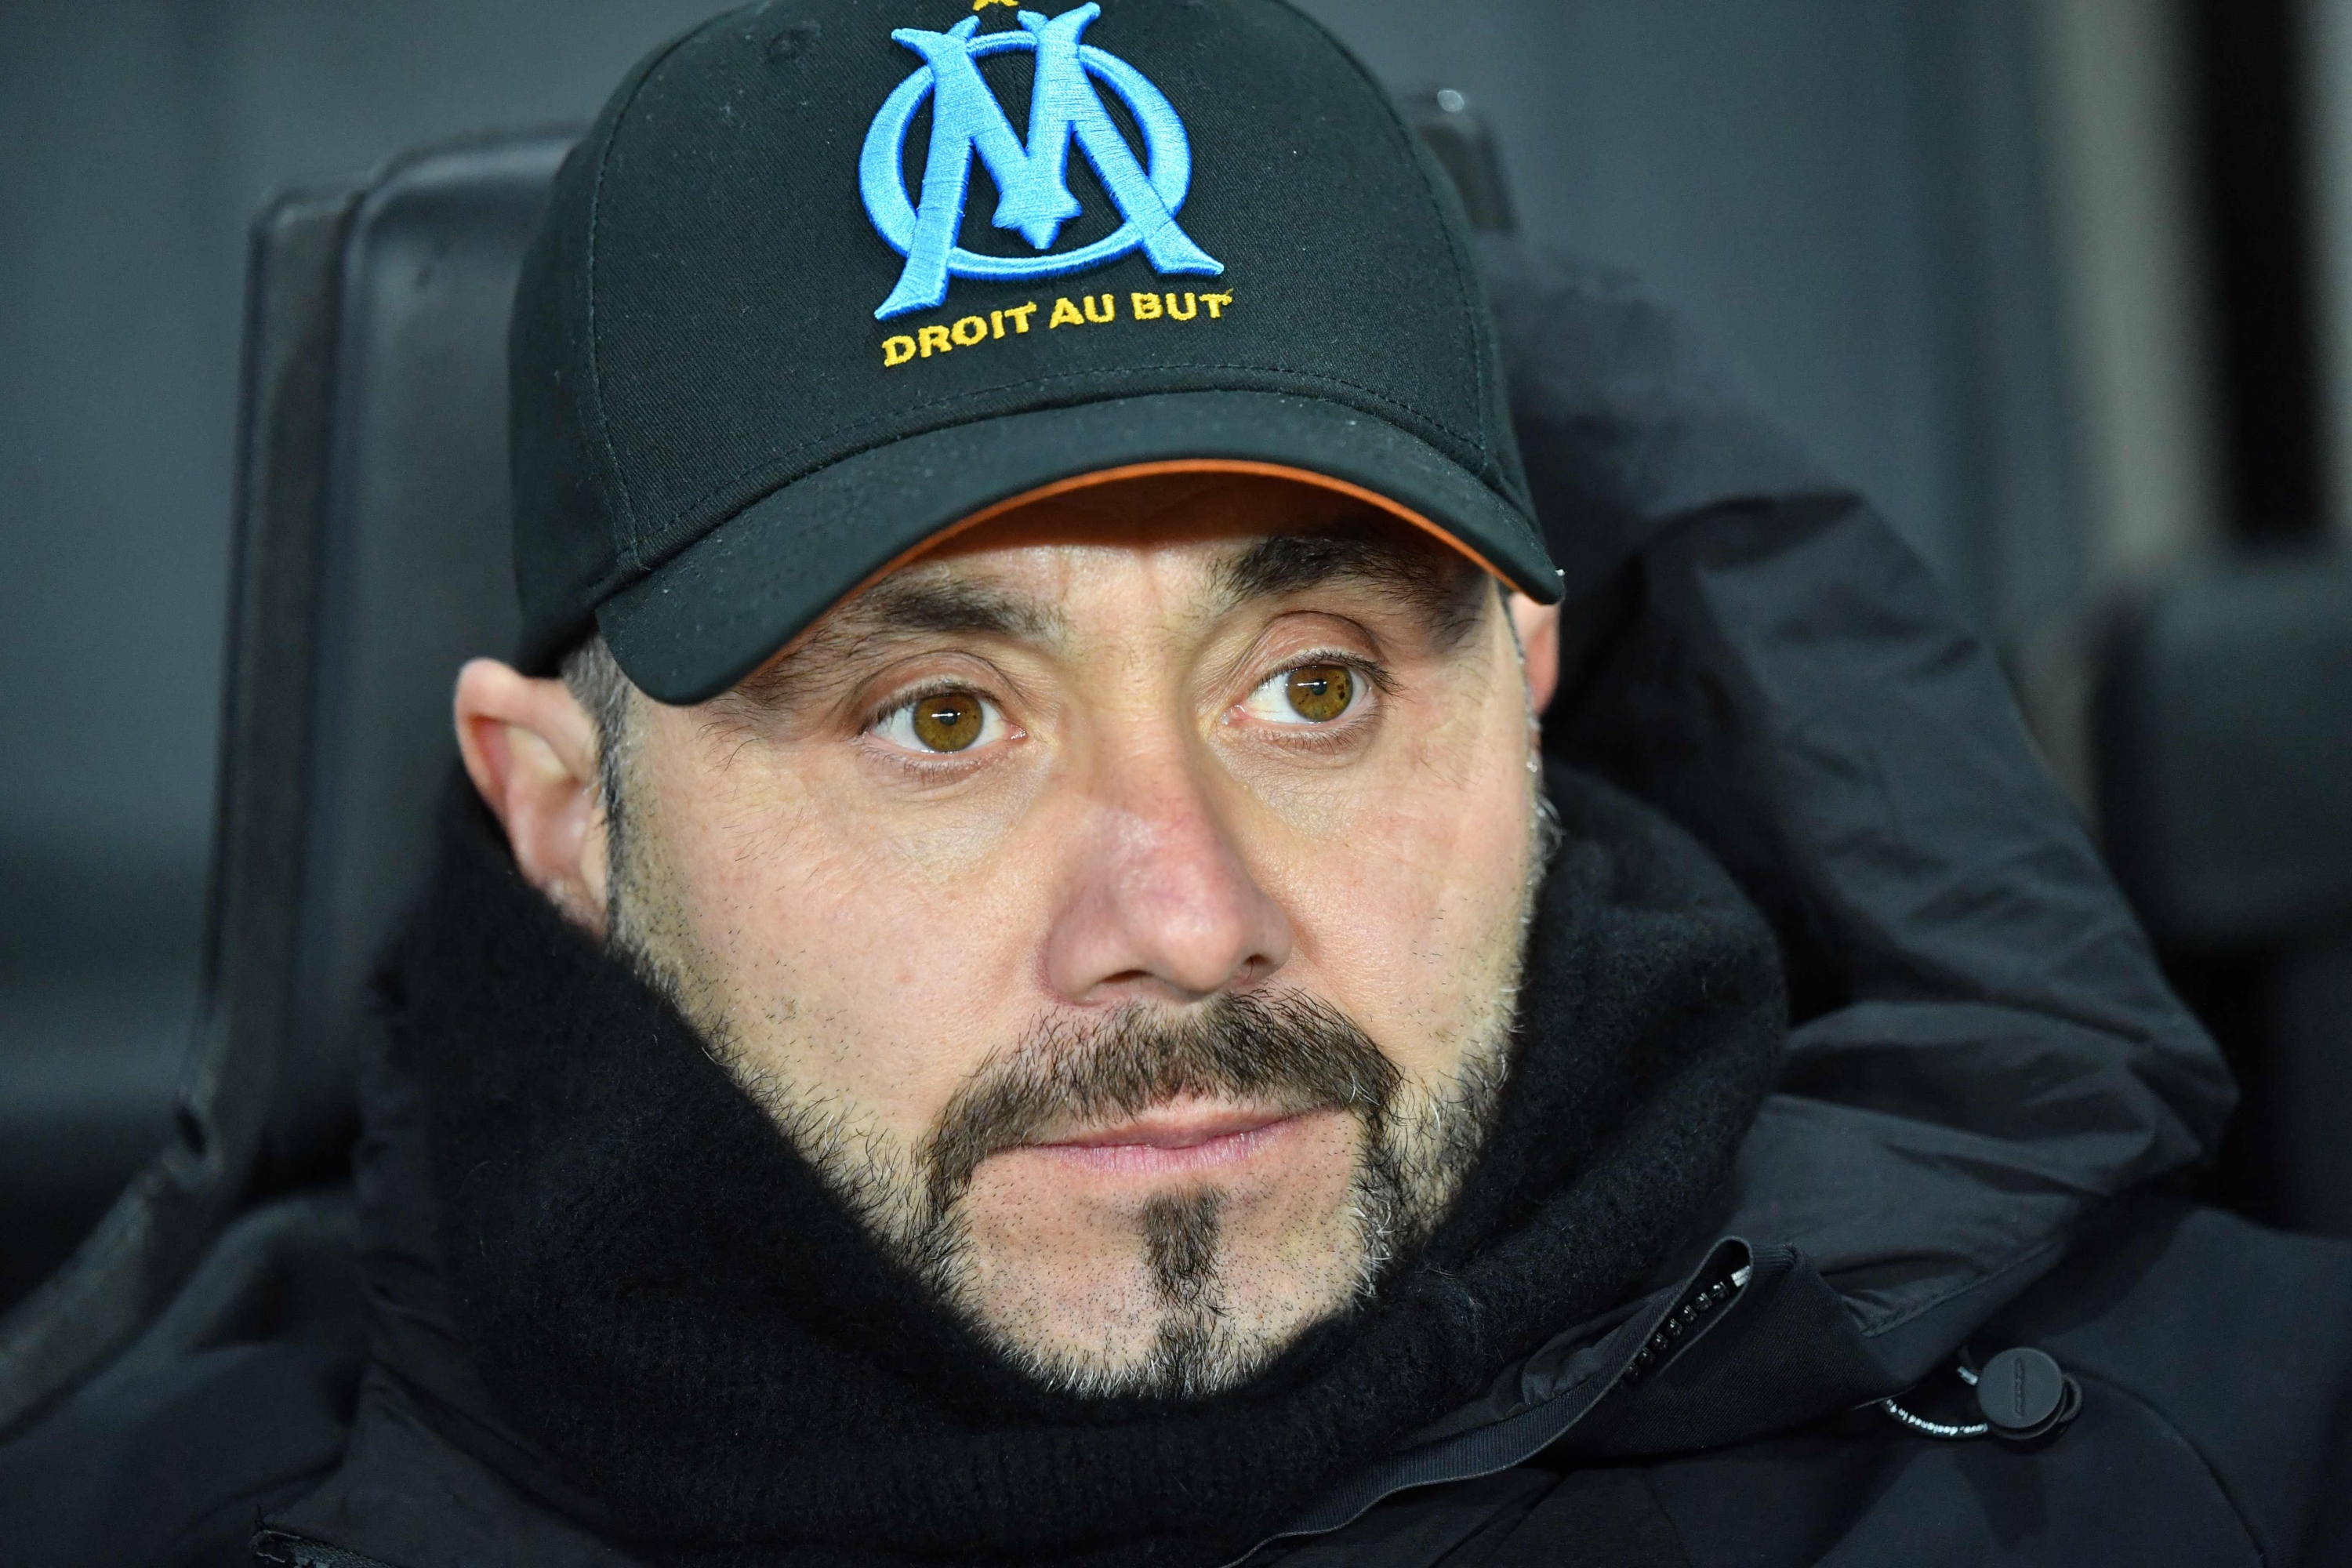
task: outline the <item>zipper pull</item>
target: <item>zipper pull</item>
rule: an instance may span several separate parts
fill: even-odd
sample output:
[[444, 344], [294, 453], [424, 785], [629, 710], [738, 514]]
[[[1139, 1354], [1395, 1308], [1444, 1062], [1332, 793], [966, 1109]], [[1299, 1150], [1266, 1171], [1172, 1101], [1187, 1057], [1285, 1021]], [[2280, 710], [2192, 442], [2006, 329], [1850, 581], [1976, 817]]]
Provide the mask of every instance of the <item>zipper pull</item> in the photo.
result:
[[1979, 1372], [1964, 1349], [1956, 1361], [1954, 1371], [1961, 1381], [1973, 1388], [1981, 1422], [1938, 1422], [1911, 1412], [1892, 1396], [1877, 1402], [1880, 1408], [1898, 1424], [1923, 1436], [1953, 1442], [1988, 1436], [2021, 1447], [2037, 1445], [2060, 1434], [2079, 1414], [2083, 1401], [2079, 1385], [2048, 1353], [2022, 1345], [1995, 1354]]
[[1991, 1358], [1979, 1373], [1961, 1364], [1961, 1377], [1974, 1385], [1978, 1403], [1992, 1436], [2013, 1444], [2030, 1444], [2060, 1432], [2078, 1415], [2083, 1399], [2079, 1385], [2046, 1352], [2022, 1346], [2004, 1351]]

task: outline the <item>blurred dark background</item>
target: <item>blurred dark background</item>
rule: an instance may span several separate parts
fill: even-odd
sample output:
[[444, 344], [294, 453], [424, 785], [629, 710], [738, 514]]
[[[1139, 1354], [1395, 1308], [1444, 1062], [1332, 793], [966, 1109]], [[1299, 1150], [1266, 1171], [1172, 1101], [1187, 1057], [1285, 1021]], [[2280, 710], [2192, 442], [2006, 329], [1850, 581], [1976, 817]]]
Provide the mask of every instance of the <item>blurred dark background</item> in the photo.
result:
[[[1491, 127], [1520, 229], [1639, 269], [1684, 308], [1769, 408], [1883, 508], [2003, 654], [2052, 766], [2112, 844], [2181, 984], [2257, 1079], [2276, 1067], [2281, 1017], [2323, 1043], [2352, 1105], [2352, 968], [2341, 945], [2352, 879], [2300, 833], [2352, 797], [2352, 722], [2335, 733], [2312, 648], [2338, 648], [2352, 397], [2352, 0], [1304, 0], [1400, 89], [1436, 89]], [[0, 1234], [0, 1305], [50, 1268], [163, 1133], [195, 999], [216, 748], [246, 226], [268, 190], [473, 131], [584, 121], [636, 56], [713, 8], [708, 0], [5, 0], [0, 12], [0, 1193], [42, 1188], [55, 1199]], [[2352, 1129], [2311, 1096], [2258, 1098], [2221, 1179], [2221, 1196], [2268, 1217], [2352, 1233], [2352, 1168], [2281, 1165], [2276, 1141], [2352, 1145]], [[2292, 810], [2242, 786], [2273, 752]], [[2237, 683], [2259, 684], [2268, 706], [2245, 719]], [[131, 1110], [108, 1120], [74, 1113], [93, 1096]]]

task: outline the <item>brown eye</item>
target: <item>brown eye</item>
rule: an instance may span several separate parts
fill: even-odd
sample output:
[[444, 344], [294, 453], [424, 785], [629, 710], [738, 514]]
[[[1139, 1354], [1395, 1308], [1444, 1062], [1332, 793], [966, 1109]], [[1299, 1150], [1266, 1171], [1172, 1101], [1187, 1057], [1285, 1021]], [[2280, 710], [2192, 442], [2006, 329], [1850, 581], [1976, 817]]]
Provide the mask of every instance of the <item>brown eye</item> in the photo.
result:
[[1368, 690], [1363, 684], [1373, 677], [1353, 665], [1316, 661], [1267, 676], [1235, 710], [1257, 723], [1293, 731], [1332, 726], [1342, 719], [1349, 721], [1346, 727], [1326, 729], [1327, 735], [1362, 735], [1358, 721], [1375, 710], [1377, 687]]
[[982, 700], [972, 693], [957, 691], [920, 699], [911, 705], [909, 715], [914, 737], [924, 749], [942, 752], [962, 752], [975, 743], [982, 734], [986, 713]]
[[1337, 665], [1311, 665], [1289, 671], [1285, 684], [1289, 707], [1300, 717], [1317, 724], [1335, 720], [1347, 712], [1354, 697], [1354, 677], [1348, 668]]

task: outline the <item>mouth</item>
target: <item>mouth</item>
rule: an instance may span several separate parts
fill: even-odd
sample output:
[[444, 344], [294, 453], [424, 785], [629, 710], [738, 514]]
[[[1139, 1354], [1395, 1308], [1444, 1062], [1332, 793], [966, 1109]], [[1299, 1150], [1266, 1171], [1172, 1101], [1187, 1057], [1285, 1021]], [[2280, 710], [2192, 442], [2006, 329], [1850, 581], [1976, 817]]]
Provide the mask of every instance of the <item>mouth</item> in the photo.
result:
[[1189, 1173], [1245, 1163], [1286, 1142], [1316, 1111], [1281, 1110], [1193, 1103], [1160, 1107], [1112, 1125], [1087, 1129], [1024, 1146], [1026, 1152], [1044, 1156], [1072, 1168], [1103, 1173], [1150, 1175]]

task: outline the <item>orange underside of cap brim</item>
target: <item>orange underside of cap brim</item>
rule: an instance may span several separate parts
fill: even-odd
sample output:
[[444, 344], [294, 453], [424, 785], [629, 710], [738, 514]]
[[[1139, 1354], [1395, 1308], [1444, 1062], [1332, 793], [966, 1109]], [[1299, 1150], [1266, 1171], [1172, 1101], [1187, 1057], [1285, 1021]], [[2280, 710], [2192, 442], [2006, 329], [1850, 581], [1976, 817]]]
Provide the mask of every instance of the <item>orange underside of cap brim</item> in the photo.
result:
[[860, 581], [840, 602], [845, 603], [876, 584], [960, 536], [1033, 505], [1072, 493], [1133, 479], [1183, 474], [1244, 475], [1287, 480], [1350, 498], [1387, 514], [1438, 540], [1508, 586], [1509, 577], [1452, 533], [1412, 509], [1369, 489], [1312, 470], [1265, 461], [1223, 458], [1160, 459], [1097, 470], [1056, 480], [992, 504], [944, 528], [895, 557]]

